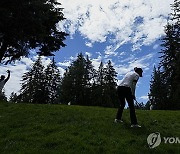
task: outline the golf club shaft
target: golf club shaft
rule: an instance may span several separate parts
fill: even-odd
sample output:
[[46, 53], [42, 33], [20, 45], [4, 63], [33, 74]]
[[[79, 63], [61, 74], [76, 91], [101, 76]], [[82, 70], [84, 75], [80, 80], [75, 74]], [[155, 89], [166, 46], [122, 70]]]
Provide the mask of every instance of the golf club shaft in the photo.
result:
[[140, 106], [139, 105], [139, 104], [136, 99], [134, 99], [136, 103], [136, 105]]

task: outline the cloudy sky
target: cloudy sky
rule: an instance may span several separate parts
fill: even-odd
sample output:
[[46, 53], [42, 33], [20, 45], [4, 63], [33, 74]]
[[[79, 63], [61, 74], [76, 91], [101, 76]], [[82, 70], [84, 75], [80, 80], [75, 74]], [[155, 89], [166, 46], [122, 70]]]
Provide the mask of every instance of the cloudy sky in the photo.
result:
[[[60, 30], [65, 31], [70, 34], [67, 38], [65, 42], [67, 46], [56, 53], [55, 59], [57, 62], [61, 73], [63, 74], [65, 68], [76, 58], [77, 54], [81, 52], [85, 55], [89, 55], [96, 69], [101, 61], [105, 63], [109, 60], [111, 60], [118, 74], [118, 80], [122, 79], [123, 75], [130, 71], [135, 67], [142, 67], [144, 71], [143, 78], [140, 78], [137, 86], [136, 95], [139, 102], [147, 102], [147, 95], [149, 91], [149, 83], [154, 65], [158, 65], [160, 55], [158, 53], [161, 49], [160, 45], [161, 43], [160, 39], [164, 34], [164, 27], [166, 24], [168, 15], [171, 11], [170, 4], [172, 4], [174, 0], [100, 0], [58, 0], [64, 9], [63, 12], [66, 18], [67, 19], [57, 25]], [[21, 76], [29, 69], [33, 62], [37, 57], [32, 50], [32, 56], [28, 58], [23, 58], [22, 60], [10, 65], [5, 66], [3, 65], [0, 66], [0, 74], [6, 75], [6, 70], [11, 69], [11, 78], [5, 86], [5, 90], [7, 97], [12, 92], [18, 92], [20, 89]], [[48, 64], [50, 60], [49, 58], [43, 58], [44, 65]]]

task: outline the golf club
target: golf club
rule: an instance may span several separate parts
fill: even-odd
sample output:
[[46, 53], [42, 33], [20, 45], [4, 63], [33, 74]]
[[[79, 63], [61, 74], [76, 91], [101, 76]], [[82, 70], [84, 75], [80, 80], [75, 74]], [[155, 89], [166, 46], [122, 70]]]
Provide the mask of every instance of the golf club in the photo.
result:
[[[148, 113], [148, 117], [150, 118], [150, 121], [152, 121], [152, 124], [157, 124], [158, 121], [157, 120], [153, 120], [150, 115], [150, 113]], [[140, 103], [135, 99], [134, 99], [137, 106], [139, 106]]]
[[140, 103], [135, 99], [137, 98], [134, 99], [137, 106], [140, 106]]

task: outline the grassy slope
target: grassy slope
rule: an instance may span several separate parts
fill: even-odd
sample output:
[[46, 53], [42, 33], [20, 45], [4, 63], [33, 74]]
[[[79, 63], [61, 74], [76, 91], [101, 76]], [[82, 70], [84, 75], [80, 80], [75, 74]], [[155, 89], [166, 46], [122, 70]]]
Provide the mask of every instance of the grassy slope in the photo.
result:
[[[38, 153], [112, 153], [160, 153], [180, 153], [180, 144], [167, 144], [161, 143], [161, 145], [154, 149], [149, 149], [146, 139], [149, 134], [157, 131], [161, 133], [161, 136], [173, 136], [180, 137], [180, 133], [179, 129], [180, 123], [180, 111], [148, 111], [136, 110], [139, 122], [143, 127], [139, 129], [133, 129], [129, 127], [129, 111], [125, 110], [123, 115], [124, 119], [124, 124], [117, 124], [113, 123], [114, 118], [116, 113], [116, 109], [96, 107], [69, 106], [61, 105], [42, 105], [20, 104], [16, 104], [0, 103], [0, 153], [27, 153], [31, 154]], [[156, 119], [158, 123], [152, 123]]]

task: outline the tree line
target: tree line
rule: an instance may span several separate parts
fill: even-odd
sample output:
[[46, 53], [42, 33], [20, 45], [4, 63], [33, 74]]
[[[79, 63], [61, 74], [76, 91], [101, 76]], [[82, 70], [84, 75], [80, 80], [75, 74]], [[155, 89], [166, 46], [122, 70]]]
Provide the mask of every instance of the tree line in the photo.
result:
[[14, 102], [18, 102], [35, 103], [33, 104], [41, 103], [45, 104], [49, 103], [54, 104], [52, 103], [56, 103], [57, 98], [59, 97], [58, 90], [61, 79], [60, 77], [60, 73], [53, 58], [53, 60], [48, 64], [46, 68], [43, 66], [42, 61], [40, 56], [39, 56], [32, 66], [32, 67], [28, 72], [24, 73], [22, 77], [21, 84], [20, 94], [17, 95], [17, 94], [13, 92], [10, 96], [10, 101]]
[[[73, 104], [93, 105], [112, 106], [116, 106], [117, 98], [115, 91], [116, 81], [116, 71], [109, 71], [114, 69], [109, 61], [105, 68], [102, 62], [96, 71], [88, 57], [84, 58], [80, 53], [75, 61], [67, 68], [63, 77], [60, 77], [56, 64], [54, 60], [49, 64], [48, 68], [41, 67], [43, 68], [38, 69], [42, 64], [41, 59], [35, 62], [31, 70], [23, 75], [20, 95], [13, 92], [10, 98], [12, 100], [26, 101], [31, 103], [35, 103], [39, 102], [44, 103], [55, 103], [59, 102], [66, 103], [70, 102]], [[39, 48], [38, 55], [52, 56], [54, 52], [65, 46], [63, 42], [68, 34], [64, 32], [59, 31], [56, 26], [57, 24], [65, 19], [62, 11], [61, 4], [54, 0], [49, 1], [45, 0], [20, 1], [18, 2], [11, 0], [1, 0], [0, 3], [0, 64], [5, 60], [6, 63], [20, 59], [21, 57], [29, 55], [29, 49]], [[161, 60], [157, 68], [154, 67], [150, 84], [149, 100], [147, 106], [152, 104], [155, 109], [180, 109], [179, 101], [180, 99], [180, 42], [180, 0], [174, 0], [174, 2], [171, 6], [173, 11], [169, 16], [169, 20], [165, 28], [165, 35], [162, 40]], [[7, 100], [3, 92], [1, 96], [3, 100]]]
[[116, 107], [118, 104], [118, 99], [116, 94], [117, 78], [117, 73], [114, 69], [110, 59], [105, 66], [101, 61], [97, 71], [93, 66], [91, 61], [88, 56], [85, 58], [81, 52], [77, 57], [65, 71], [63, 77], [61, 77], [58, 68], [54, 59], [52, 61], [45, 69], [43, 65], [40, 56], [33, 64], [31, 69], [22, 76], [22, 80], [20, 94], [12, 93], [10, 97], [10, 101], [15, 102], [20, 102], [31, 103], [38, 104], [36, 103], [47, 104], [66, 104], [70, 103], [76, 105], [86, 105], [110, 107]]
[[164, 30], [165, 30], [165, 35], [162, 39], [162, 49], [160, 52], [161, 56], [161, 60], [157, 68], [155, 66], [154, 68], [150, 84], [149, 102], [148, 103], [153, 105], [155, 110], [156, 109], [171, 109], [176, 110], [180, 109], [180, 56], [180, 1], [178, 0], [174, 0], [174, 4], [171, 5], [173, 11], [174, 12], [170, 14], [169, 20]]

